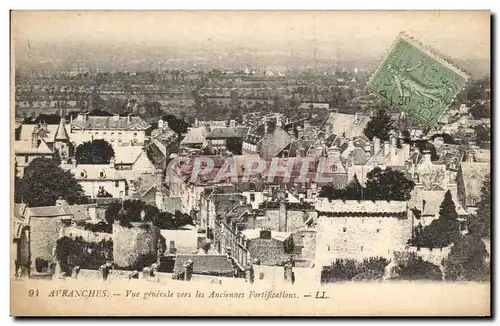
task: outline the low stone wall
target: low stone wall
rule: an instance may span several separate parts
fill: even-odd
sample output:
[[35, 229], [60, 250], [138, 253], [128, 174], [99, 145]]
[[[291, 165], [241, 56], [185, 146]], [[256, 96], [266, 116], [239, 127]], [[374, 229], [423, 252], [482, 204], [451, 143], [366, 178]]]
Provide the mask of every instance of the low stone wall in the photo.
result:
[[409, 253], [414, 253], [421, 257], [424, 261], [427, 261], [438, 266], [440, 266], [443, 259], [446, 258], [451, 250], [452, 246], [448, 246], [448, 247], [429, 249], [430, 248], [422, 248], [418, 249], [417, 247], [410, 247], [405, 251]]

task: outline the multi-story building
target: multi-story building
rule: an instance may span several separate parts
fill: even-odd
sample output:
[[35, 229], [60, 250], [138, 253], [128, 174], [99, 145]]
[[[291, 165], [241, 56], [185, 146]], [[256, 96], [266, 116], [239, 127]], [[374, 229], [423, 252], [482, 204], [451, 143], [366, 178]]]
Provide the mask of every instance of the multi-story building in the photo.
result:
[[411, 239], [414, 221], [406, 201], [374, 201], [334, 200], [320, 199], [314, 204], [318, 213], [316, 255], [316, 266], [328, 266], [337, 258], [347, 258], [359, 260], [366, 258], [379, 256], [391, 259], [392, 252], [405, 248], [407, 241]]
[[116, 115], [110, 116], [90, 116], [86, 113], [79, 113], [76, 119], [72, 120], [70, 124], [70, 130], [69, 137], [73, 143], [77, 146], [82, 143], [96, 139], [103, 139], [110, 143], [114, 148], [120, 146], [143, 146], [146, 138], [146, 130], [151, 126], [142, 119], [131, 115], [123, 116]]

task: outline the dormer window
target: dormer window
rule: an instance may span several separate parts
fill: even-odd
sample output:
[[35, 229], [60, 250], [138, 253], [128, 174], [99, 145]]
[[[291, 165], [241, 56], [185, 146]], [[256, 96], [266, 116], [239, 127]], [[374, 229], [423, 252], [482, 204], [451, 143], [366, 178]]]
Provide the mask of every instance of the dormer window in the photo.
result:
[[80, 175], [82, 178], [86, 178], [87, 176], [87, 175], [86, 171], [81, 171]]
[[105, 178], [105, 173], [106, 172], [102, 171], [100, 173], [100, 178]]

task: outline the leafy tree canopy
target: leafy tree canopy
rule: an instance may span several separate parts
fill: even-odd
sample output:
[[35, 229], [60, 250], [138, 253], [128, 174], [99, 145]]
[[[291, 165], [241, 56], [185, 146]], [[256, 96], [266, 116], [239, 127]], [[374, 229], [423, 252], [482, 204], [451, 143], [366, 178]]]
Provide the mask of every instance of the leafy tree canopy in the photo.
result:
[[85, 201], [84, 193], [81, 187], [75, 179], [71, 172], [61, 169], [54, 160], [45, 158], [35, 158], [28, 166], [25, 170], [23, 177], [20, 182], [20, 185], [16, 186], [15, 191], [18, 192], [17, 197], [23, 199], [29, 207], [46, 206], [54, 205], [57, 199], [61, 197], [67, 200], [69, 204]]
[[162, 119], [167, 122], [169, 127], [175, 132], [180, 135], [186, 133], [189, 126], [189, 125], [185, 120], [177, 118], [176, 116], [170, 114], [163, 116]]
[[367, 174], [366, 185], [366, 189], [363, 194], [364, 199], [377, 200], [389, 200], [404, 201], [410, 199], [410, 194], [416, 184], [413, 181], [406, 178], [403, 172], [389, 168], [382, 170], [381, 168], [377, 167]]
[[114, 150], [111, 144], [104, 140], [100, 139], [85, 142], [77, 146], [75, 153], [75, 158], [78, 164], [107, 164], [110, 162], [111, 158], [115, 156]]
[[375, 137], [379, 138], [382, 142], [389, 140], [389, 134], [391, 130], [396, 129], [390, 115], [384, 110], [379, 110], [377, 114], [368, 122], [364, 130], [364, 134], [371, 140]]
[[455, 280], [466, 281], [486, 281], [490, 279], [489, 271], [489, 267], [485, 260], [488, 256], [485, 246], [481, 239], [476, 235], [472, 234], [468, 234], [461, 237], [456, 241], [449, 254], [443, 261], [445, 279], [455, 281]]

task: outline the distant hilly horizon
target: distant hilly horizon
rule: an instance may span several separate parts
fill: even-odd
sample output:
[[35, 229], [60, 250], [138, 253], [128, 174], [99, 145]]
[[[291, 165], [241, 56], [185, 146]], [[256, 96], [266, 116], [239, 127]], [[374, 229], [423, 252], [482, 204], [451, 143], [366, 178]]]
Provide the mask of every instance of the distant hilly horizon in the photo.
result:
[[[82, 68], [97, 68], [101, 71], [137, 71], [167, 69], [187, 69], [204, 70], [213, 68], [222, 69], [248, 69], [260, 68], [272, 70], [299, 70], [315, 67], [322, 70], [335, 69], [351, 69], [355, 68], [368, 70], [375, 69], [384, 56], [380, 56], [352, 53], [348, 56], [346, 51], [334, 53], [311, 49], [304, 50], [292, 49], [235, 48], [229, 49], [209, 49], [174, 46], [134, 46], [120, 45], [104, 46], [84, 44], [63, 45], [45, 44], [38, 44], [30, 49], [24, 44], [17, 43], [15, 55], [17, 69], [42, 69], [51, 71], [76, 69], [78, 65]], [[461, 59], [445, 58], [473, 77], [482, 77], [490, 74], [490, 58], [465, 58]]]

